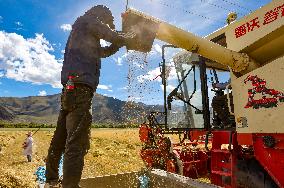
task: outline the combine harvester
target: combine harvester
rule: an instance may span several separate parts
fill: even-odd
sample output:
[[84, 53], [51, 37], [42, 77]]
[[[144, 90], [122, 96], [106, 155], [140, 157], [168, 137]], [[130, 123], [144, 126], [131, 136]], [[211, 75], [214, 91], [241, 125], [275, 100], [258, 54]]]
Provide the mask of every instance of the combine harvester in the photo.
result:
[[[149, 182], [148, 187], [212, 187], [216, 186], [225, 187], [242, 187], [261, 188], [284, 187], [284, 32], [284, 0], [275, 0], [239, 20], [232, 23], [203, 38], [197, 36], [167, 23], [129, 8], [123, 15], [123, 32], [134, 30], [137, 34], [136, 38], [128, 43], [127, 49], [147, 52], [151, 50], [154, 38], [171, 44], [163, 46], [163, 61], [161, 65], [161, 75], [166, 92], [166, 65], [164, 55], [165, 47], [181, 48], [187, 50], [178, 54], [173, 58], [179, 82], [175, 89], [168, 95], [164, 91], [164, 112], [152, 112], [148, 117], [148, 121], [140, 126], [140, 138], [143, 143], [141, 156], [147, 167], [162, 169], [142, 172], [136, 172], [93, 178], [82, 180], [83, 187], [124, 187], [136, 187], [143, 181]], [[220, 122], [215, 113], [211, 113], [208, 95], [207, 79], [211, 74], [215, 83], [219, 82], [217, 72], [230, 72], [231, 84], [226, 87], [227, 93], [232, 92], [233, 98], [227, 97], [231, 121], [230, 127], [220, 128]], [[202, 95], [202, 107], [194, 106], [191, 101], [199, 87]], [[168, 136], [170, 134], [179, 134], [181, 138], [179, 143], [172, 143]], [[206, 177], [210, 179], [211, 185], [192, 180], [201, 177]], [[183, 112], [175, 110], [176, 106], [171, 104], [176, 101], [183, 103]], [[223, 91], [215, 90], [216, 95], [224, 95]], [[188, 88], [191, 76], [193, 88]]]

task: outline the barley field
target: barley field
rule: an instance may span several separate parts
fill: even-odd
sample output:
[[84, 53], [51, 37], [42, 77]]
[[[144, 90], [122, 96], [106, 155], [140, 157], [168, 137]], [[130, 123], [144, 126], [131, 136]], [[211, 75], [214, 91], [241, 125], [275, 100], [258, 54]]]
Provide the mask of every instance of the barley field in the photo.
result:
[[[137, 171], [144, 167], [143, 162], [139, 156], [139, 152], [141, 145], [138, 135], [138, 129], [92, 129], [91, 138], [91, 147], [85, 158], [85, 164], [82, 177], [92, 177], [101, 175], [114, 174], [124, 172]], [[0, 129], [0, 188], [23, 187], [35, 187], [36, 185], [34, 173], [39, 166], [44, 165], [43, 159], [46, 157], [48, 148], [52, 137], [54, 129], [46, 129], [38, 131], [33, 137], [35, 145], [34, 153], [32, 162], [28, 164], [26, 157], [22, 155], [22, 144], [26, 137], [27, 130], [21, 129]]]

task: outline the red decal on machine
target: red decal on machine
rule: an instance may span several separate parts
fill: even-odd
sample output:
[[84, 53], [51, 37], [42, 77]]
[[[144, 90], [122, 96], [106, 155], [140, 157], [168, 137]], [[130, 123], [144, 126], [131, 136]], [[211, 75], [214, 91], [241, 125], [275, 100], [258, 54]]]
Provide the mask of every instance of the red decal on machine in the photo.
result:
[[236, 38], [240, 37], [246, 34], [247, 32], [246, 24], [244, 24], [240, 26], [235, 29], [235, 34]]
[[265, 13], [262, 25], [260, 25], [259, 18], [257, 17], [244, 24], [243, 24], [235, 29], [235, 37], [238, 38], [245, 35], [249, 32], [253, 31], [255, 29], [259, 28], [263, 25], [266, 25], [271, 23], [281, 17], [284, 17], [284, 3], [283, 5], [276, 7], [273, 9]]
[[[266, 88], [266, 82], [264, 79], [260, 79], [257, 75], [253, 76], [249, 75], [244, 81], [245, 85], [249, 80], [251, 82], [253, 87], [252, 89], [248, 89], [248, 101], [245, 107], [246, 108], [248, 108], [253, 107], [254, 109], [263, 108], [268, 108], [277, 107], [279, 101], [282, 102], [284, 102], [284, 93], [278, 91], [274, 89], [270, 89]], [[254, 99], [254, 96], [257, 94], [261, 94], [263, 98], [259, 99]], [[270, 95], [272, 97], [267, 97], [266, 95]]]
[[248, 32], [252, 31], [256, 28], [259, 28], [260, 27], [258, 19], [258, 17], [255, 18], [249, 22], [247, 24]]
[[272, 10], [269, 11], [265, 14], [263, 26], [264, 25], [268, 24], [278, 19], [278, 17], [281, 9], [282, 12], [281, 17], [283, 16], [284, 5], [281, 6], [277, 7]]
[[260, 27], [260, 23], [258, 19], [258, 17], [257, 17], [253, 19], [248, 22], [247, 23], [240, 26], [235, 29], [235, 34], [236, 38], [240, 37]]

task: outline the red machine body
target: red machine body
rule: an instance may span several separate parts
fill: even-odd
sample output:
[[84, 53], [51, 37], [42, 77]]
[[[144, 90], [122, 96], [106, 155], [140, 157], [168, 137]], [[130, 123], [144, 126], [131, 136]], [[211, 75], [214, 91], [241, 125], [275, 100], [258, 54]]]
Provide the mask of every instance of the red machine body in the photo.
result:
[[[183, 142], [174, 144], [169, 138], [164, 135], [161, 129], [155, 129], [146, 124], [142, 124], [140, 127], [139, 132], [140, 139], [143, 144], [143, 147], [140, 154], [143, 160], [148, 168], [159, 168], [175, 173], [179, 173], [185, 176], [195, 178], [197, 178], [208, 175], [208, 155], [206, 151], [197, 149], [196, 147], [199, 143], [204, 145], [204, 142], [202, 143], [187, 141], [183, 140]], [[197, 134], [193, 135], [197, 137]]]
[[[177, 143], [173, 143], [163, 132], [161, 129], [145, 124], [141, 124], [139, 132], [140, 139], [143, 145], [140, 155], [148, 168], [159, 168], [188, 177], [196, 179], [203, 177], [210, 178], [212, 184], [218, 185], [224, 187], [232, 188], [239, 187], [246, 187], [246, 184], [250, 182], [249, 178], [259, 178], [259, 182], [264, 183], [264, 187], [283, 187], [284, 183], [284, 153], [284, 134], [238, 134], [237, 132], [228, 130], [215, 130], [211, 132], [211, 137], [206, 137], [206, 132], [201, 130], [196, 130], [185, 133], [183, 136], [190, 135], [190, 140], [184, 139]], [[262, 185], [253, 184], [251, 187], [261, 187]], [[242, 177], [245, 171], [248, 174]], [[272, 180], [268, 178], [270, 176]]]

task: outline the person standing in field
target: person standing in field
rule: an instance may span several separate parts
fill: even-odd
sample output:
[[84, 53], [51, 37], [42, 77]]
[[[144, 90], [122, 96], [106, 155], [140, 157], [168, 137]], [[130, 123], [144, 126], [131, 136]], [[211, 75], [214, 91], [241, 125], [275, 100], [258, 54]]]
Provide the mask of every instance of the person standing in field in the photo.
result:
[[23, 149], [24, 149], [23, 153], [27, 158], [28, 162], [31, 162], [32, 160], [33, 144], [32, 132], [29, 131], [26, 135], [27, 135], [27, 137], [24, 143], [23, 144]]
[[[84, 164], [84, 158], [90, 146], [89, 135], [90, 137], [90, 129], [92, 120], [91, 109], [93, 95], [98, 85], [99, 81], [101, 62], [100, 58], [105, 58], [117, 52], [119, 48], [125, 45], [127, 40], [132, 38], [136, 35], [131, 32], [125, 34], [120, 32], [115, 31], [114, 19], [110, 10], [106, 7], [102, 5], [98, 5], [93, 7], [77, 19], [73, 25], [71, 32], [66, 45], [63, 65], [61, 73], [61, 82], [63, 86], [61, 97], [61, 108], [56, 128], [48, 152], [46, 167], [46, 187], [56, 187], [58, 182], [58, 166], [61, 155], [64, 154], [63, 171], [63, 177], [62, 186], [65, 188], [75, 188], [80, 187], [79, 184]], [[109, 47], [100, 47], [100, 38], [112, 43]]]

